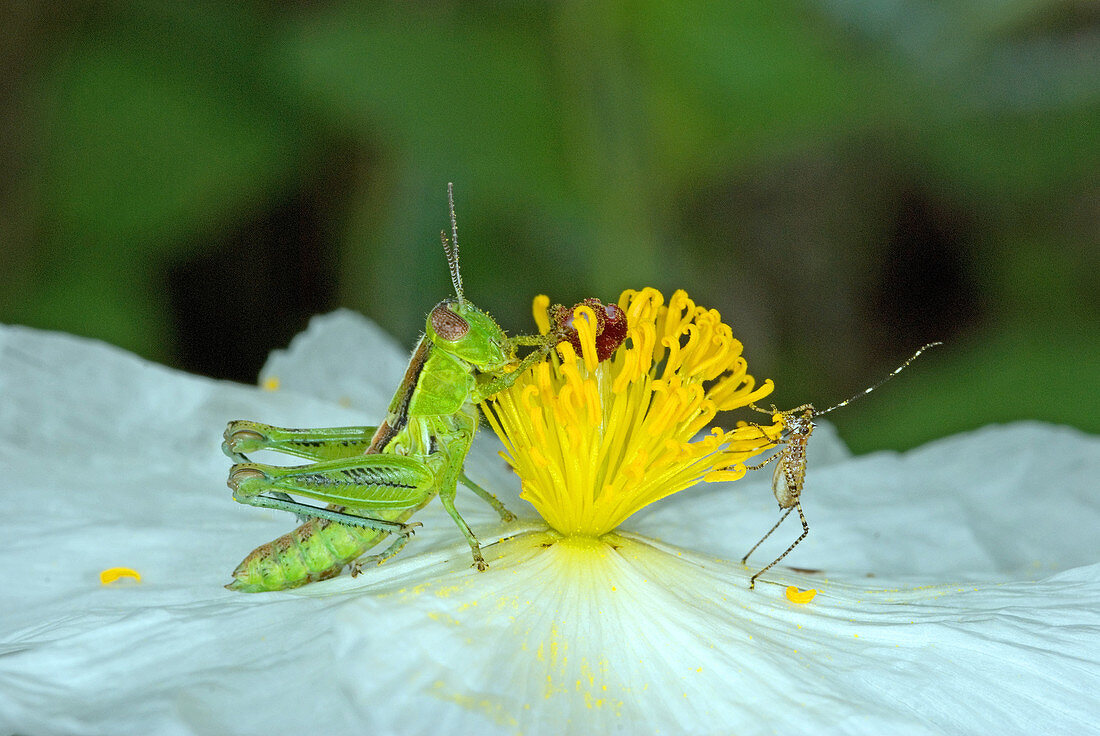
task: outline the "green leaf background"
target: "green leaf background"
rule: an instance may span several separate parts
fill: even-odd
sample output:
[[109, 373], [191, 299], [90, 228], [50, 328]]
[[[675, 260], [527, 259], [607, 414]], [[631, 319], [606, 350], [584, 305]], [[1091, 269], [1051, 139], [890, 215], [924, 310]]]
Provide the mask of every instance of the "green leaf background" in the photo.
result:
[[590, 295], [612, 300], [625, 287], [686, 288], [697, 302], [720, 309], [744, 343], [754, 374], [776, 378], [778, 405], [832, 404], [872, 384], [929, 339], [947, 342], [875, 394], [831, 415], [854, 449], [900, 448], [991, 422], [1035, 417], [1100, 432], [1100, 291], [1100, 13], [1094, 3], [1054, 0], [693, 2], [168, 3], [128, 2], [23, 3], [4, 31], [0, 208], [0, 320], [89, 335], [193, 371], [251, 381], [266, 352], [285, 343], [314, 312], [345, 306], [365, 312], [411, 346], [429, 308], [451, 290], [436, 233], [448, 226], [444, 186], [455, 181], [467, 295], [513, 331], [531, 330], [530, 299], [538, 292], [568, 304]]

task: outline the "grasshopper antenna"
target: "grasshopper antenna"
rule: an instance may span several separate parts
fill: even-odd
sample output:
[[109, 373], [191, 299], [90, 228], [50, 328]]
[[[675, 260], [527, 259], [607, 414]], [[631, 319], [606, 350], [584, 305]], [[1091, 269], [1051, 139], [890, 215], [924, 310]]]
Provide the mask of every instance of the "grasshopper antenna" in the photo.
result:
[[814, 411], [813, 416], [820, 416], [842, 407], [863, 396], [875, 390], [890, 380], [902, 371], [924, 352], [929, 349], [944, 344], [938, 341], [924, 345], [913, 354], [910, 358], [888, 375], [872, 386], [830, 408], [820, 411]]
[[459, 266], [459, 251], [457, 235], [457, 222], [453, 194], [453, 183], [449, 182], [447, 188], [452, 232], [452, 236], [449, 243], [445, 232], [441, 231], [441, 238], [448, 262], [453, 285], [460, 304], [464, 302], [461, 276]]

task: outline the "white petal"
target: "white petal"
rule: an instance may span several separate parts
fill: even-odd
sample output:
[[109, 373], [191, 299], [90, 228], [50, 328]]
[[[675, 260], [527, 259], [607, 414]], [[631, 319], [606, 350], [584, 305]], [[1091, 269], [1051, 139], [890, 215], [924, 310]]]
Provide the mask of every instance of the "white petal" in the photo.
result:
[[[0, 516], [7, 595], [0, 619], [0, 733], [182, 731], [182, 724], [219, 724], [203, 731], [308, 729], [315, 721], [311, 711], [281, 712], [285, 691], [309, 693], [309, 701], [328, 714], [325, 723], [340, 724], [340, 712], [351, 712], [322, 651], [331, 637], [331, 609], [336, 601], [291, 594], [248, 596], [223, 590], [232, 569], [247, 552], [294, 526], [291, 515], [234, 504], [224, 482], [230, 462], [218, 450], [226, 421], [243, 417], [292, 426], [363, 424], [376, 418], [286, 391], [269, 392], [170, 371], [98, 342], [21, 328], [0, 327], [0, 472], [4, 480], [5, 511]], [[409, 548], [410, 557], [445, 545], [468, 566], [470, 555], [450, 517], [435, 502], [416, 517], [424, 523]], [[476, 532], [486, 540], [502, 528], [495, 514], [470, 495], [459, 502]], [[100, 585], [98, 572], [113, 566], [134, 567], [143, 577], [141, 584]], [[354, 719], [332, 732], [360, 732]], [[500, 473], [470, 469], [477, 479]]]
[[[762, 584], [756, 593], [745, 589], [740, 571], [689, 552], [657, 548], [629, 537], [594, 553], [549, 541], [536, 533], [496, 545], [489, 572], [480, 575], [444, 564], [430, 584], [381, 584], [343, 608], [336, 664], [368, 730], [418, 732], [408, 714], [430, 710], [434, 724], [421, 732], [484, 732], [492, 724], [529, 734], [596, 733], [903, 733], [1078, 732], [1089, 728], [1100, 699], [1096, 646], [1100, 616], [1100, 565], [1081, 569], [1040, 584], [931, 586], [905, 593], [831, 580], [808, 606], [789, 602], [779, 586]], [[392, 682], [381, 694], [388, 707], [378, 708], [380, 668]]]

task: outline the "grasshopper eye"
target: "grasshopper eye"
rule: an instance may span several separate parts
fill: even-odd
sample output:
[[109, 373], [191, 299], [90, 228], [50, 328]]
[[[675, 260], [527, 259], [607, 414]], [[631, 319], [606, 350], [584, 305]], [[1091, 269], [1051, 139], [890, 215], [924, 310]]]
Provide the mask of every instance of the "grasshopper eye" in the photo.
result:
[[450, 342], [459, 340], [467, 335], [470, 329], [469, 323], [462, 317], [449, 309], [448, 305], [440, 304], [433, 309], [429, 317], [432, 328], [439, 337]]

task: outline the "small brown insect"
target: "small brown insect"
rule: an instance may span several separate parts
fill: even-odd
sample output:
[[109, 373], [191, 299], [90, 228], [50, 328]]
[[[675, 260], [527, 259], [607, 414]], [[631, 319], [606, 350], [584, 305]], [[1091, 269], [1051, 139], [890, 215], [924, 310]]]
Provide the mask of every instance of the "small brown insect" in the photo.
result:
[[772, 489], [780, 509], [785, 511], [776, 523], [746, 554], [741, 561], [744, 565], [750, 555], [778, 528], [792, 511], [797, 510], [803, 531], [799, 537], [777, 558], [753, 575], [750, 581], [750, 589], [754, 589], [756, 579], [783, 559], [808, 535], [809, 527], [801, 506], [800, 498], [805, 480], [806, 468], [806, 452], [808, 441], [815, 427], [813, 418], [821, 416], [844, 406], [876, 389], [902, 371], [925, 351], [943, 343], [933, 342], [922, 347], [900, 366], [877, 383], [857, 394], [823, 411], [816, 411], [811, 404], [805, 404], [790, 410], [780, 411], [773, 405], [769, 411], [750, 404], [750, 408], [759, 412], [783, 418], [785, 426], [784, 435], [776, 442], [783, 447], [757, 465], [745, 466], [751, 470], [761, 469], [774, 461], [776, 465], [773, 472]]
[[577, 355], [582, 353], [580, 337], [574, 323], [574, 311], [577, 307], [584, 306], [591, 308], [596, 318], [595, 343], [598, 363], [609, 359], [615, 351], [626, 339], [628, 328], [626, 315], [616, 303], [605, 305], [596, 298], [588, 298], [570, 308], [557, 304], [549, 308], [550, 324], [550, 333], [556, 336], [558, 342], [570, 342]]

